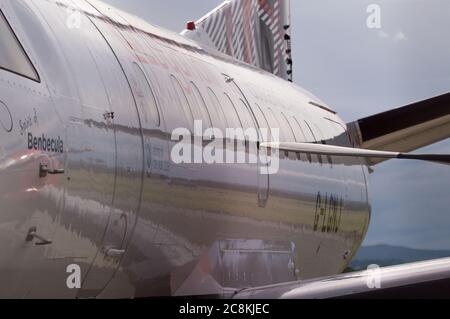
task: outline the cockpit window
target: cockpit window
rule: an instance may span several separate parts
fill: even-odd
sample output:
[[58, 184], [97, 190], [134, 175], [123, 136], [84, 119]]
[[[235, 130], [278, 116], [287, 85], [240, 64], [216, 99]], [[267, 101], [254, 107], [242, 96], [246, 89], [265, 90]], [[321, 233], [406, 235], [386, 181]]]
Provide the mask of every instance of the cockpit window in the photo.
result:
[[3, 13], [0, 10], [0, 68], [23, 76], [36, 81], [40, 81], [37, 73], [35, 69], [19, 41], [5, 17]]

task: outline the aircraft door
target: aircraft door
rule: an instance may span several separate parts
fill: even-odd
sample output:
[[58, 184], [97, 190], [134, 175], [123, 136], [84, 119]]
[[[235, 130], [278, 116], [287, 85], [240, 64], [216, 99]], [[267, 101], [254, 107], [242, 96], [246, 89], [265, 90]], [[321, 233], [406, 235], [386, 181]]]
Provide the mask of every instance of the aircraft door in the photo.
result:
[[[242, 90], [233, 78], [225, 74], [224, 73], [225, 81], [229, 86], [233, 93], [239, 100], [237, 104], [239, 116], [245, 121], [245, 117], [244, 112], [250, 116], [251, 126], [257, 130], [257, 140], [256, 145], [251, 145], [252, 141], [247, 141], [251, 144], [248, 145], [250, 152], [249, 160], [252, 162], [252, 155], [257, 155], [253, 160], [258, 161], [255, 163], [250, 163], [257, 165], [257, 187], [258, 205], [261, 207], [265, 207], [269, 197], [269, 187], [270, 183], [268, 171], [268, 158], [267, 149], [259, 147], [259, 143], [270, 140], [270, 135], [269, 128], [265, 126], [261, 118], [256, 116], [256, 114]], [[243, 109], [239, 109], [239, 102], [246, 107]], [[253, 149], [257, 153], [251, 154]]]
[[[80, 293], [79, 297], [96, 297], [104, 290], [116, 273], [125, 254], [136, 224], [141, 199], [143, 174], [143, 150], [141, 126], [135, 103], [134, 92], [129, 82], [129, 73], [122, 68], [121, 64], [109, 45], [103, 38], [100, 47], [94, 42], [90, 42], [92, 56], [95, 60], [109, 99], [111, 107], [111, 112], [105, 114], [105, 118], [113, 124], [116, 156], [115, 161], [115, 180], [111, 185], [111, 194], [113, 194], [113, 203], [100, 249]], [[94, 25], [91, 25], [94, 31]]]
[[20, 1], [0, 1], [0, 212], [0, 240], [2, 244], [0, 251], [0, 298], [37, 298], [43, 296], [54, 288], [52, 286], [45, 292], [41, 288], [55, 282], [49, 267], [55, 241], [54, 237], [55, 229], [59, 226], [60, 212], [62, 206], [65, 175], [64, 167], [66, 148], [65, 128], [54, 107], [46, 71], [41, 62], [40, 50], [35, 43], [41, 39], [36, 38], [29, 32], [34, 22], [24, 18], [23, 9], [28, 7]]
[[91, 14], [82, 29], [88, 32], [97, 34], [96, 38], [92, 37], [87, 44], [98, 69], [111, 106], [111, 113], [105, 114], [114, 126], [114, 134], [116, 155], [115, 164], [115, 180], [113, 184], [113, 205], [102, 240], [101, 248], [86, 279], [83, 284], [83, 291], [80, 292], [79, 297], [97, 297], [102, 293], [115, 276], [126, 253], [136, 225], [141, 203], [144, 168], [143, 140], [141, 122], [138, 111], [138, 98], [141, 93], [136, 91], [135, 79], [138, 73], [133, 64], [129, 63], [133, 58], [128, 49], [128, 44], [114, 26], [101, 20], [91, 17], [99, 13], [91, 6], [83, 1], [74, 1], [83, 10]]

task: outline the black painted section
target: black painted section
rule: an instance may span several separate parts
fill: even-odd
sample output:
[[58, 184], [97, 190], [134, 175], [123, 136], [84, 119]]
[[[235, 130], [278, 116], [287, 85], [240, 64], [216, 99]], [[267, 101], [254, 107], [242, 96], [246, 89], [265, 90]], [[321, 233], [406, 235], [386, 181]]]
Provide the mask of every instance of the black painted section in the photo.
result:
[[406, 159], [417, 160], [435, 162], [450, 165], [450, 155], [441, 154], [443, 155], [437, 154], [401, 154], [397, 157], [400, 159]]
[[398, 287], [383, 289], [375, 289], [362, 293], [336, 298], [339, 299], [450, 299], [450, 278], [438, 280], [409, 285]]
[[430, 99], [392, 110], [365, 118], [358, 121], [362, 136], [363, 142], [383, 136], [394, 132], [427, 122], [450, 114], [450, 92]]

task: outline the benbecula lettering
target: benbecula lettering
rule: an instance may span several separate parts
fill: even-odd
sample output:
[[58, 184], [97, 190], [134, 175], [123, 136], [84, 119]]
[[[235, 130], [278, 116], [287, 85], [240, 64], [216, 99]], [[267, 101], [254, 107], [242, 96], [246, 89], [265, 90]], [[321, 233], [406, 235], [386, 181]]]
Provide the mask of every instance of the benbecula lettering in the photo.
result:
[[45, 136], [43, 133], [41, 137], [35, 137], [32, 133], [28, 133], [28, 149], [30, 150], [34, 150], [47, 152], [58, 153], [64, 153], [64, 145], [63, 141], [59, 135], [58, 138], [50, 138]]

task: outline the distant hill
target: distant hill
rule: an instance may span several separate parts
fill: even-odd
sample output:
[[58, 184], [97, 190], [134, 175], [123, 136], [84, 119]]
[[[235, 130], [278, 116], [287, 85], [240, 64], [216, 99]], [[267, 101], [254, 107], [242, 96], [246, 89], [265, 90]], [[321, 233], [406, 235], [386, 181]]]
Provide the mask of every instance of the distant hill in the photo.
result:
[[450, 250], [425, 250], [385, 245], [377, 245], [373, 246], [362, 246], [351, 263], [350, 268], [356, 270], [366, 269], [369, 264], [376, 264], [380, 266], [388, 266], [413, 262], [439, 258], [450, 257]]

